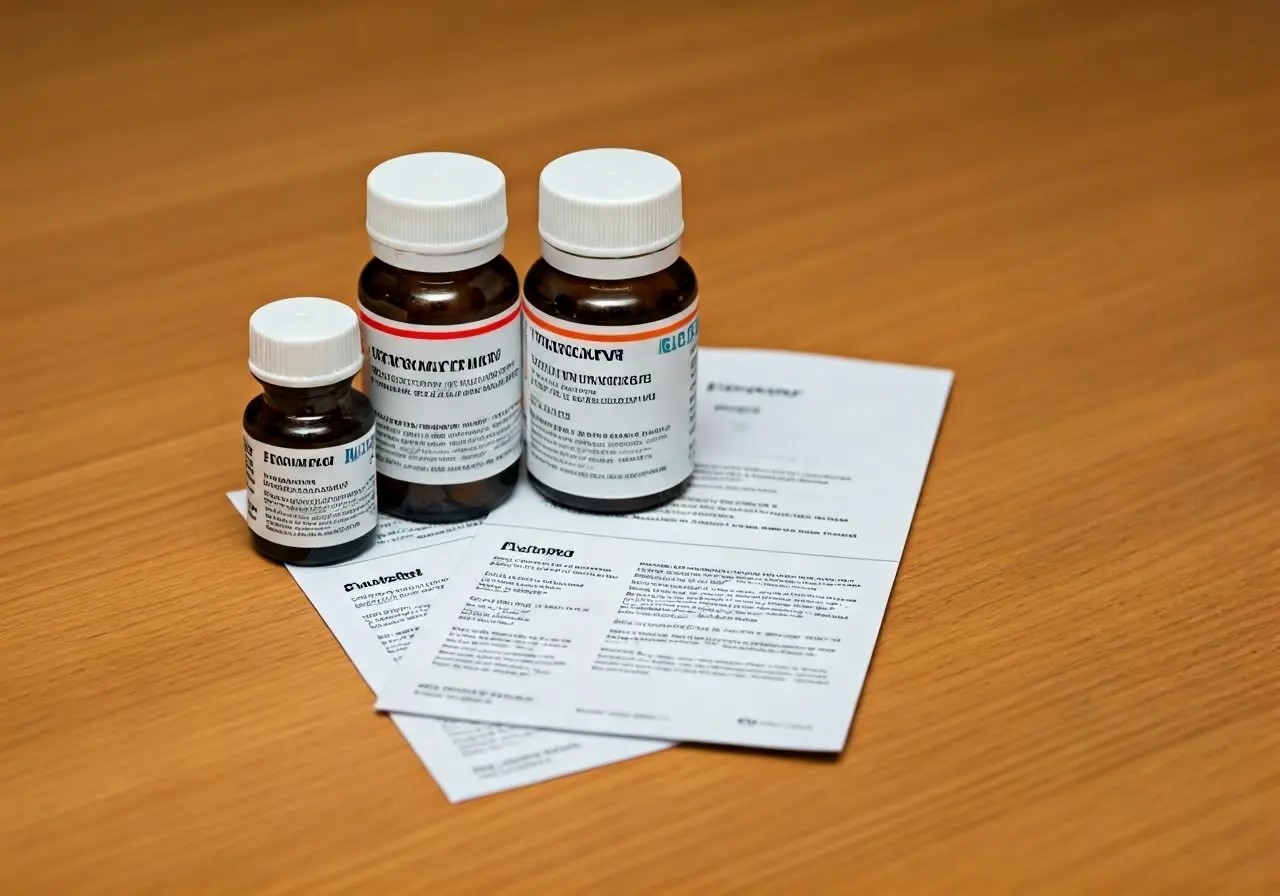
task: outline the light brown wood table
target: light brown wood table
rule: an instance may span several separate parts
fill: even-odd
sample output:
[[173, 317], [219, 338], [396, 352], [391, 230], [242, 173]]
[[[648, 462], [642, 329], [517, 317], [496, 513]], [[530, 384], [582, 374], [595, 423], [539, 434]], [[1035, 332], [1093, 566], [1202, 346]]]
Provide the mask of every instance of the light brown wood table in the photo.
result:
[[[342, 890], [377, 892], [1276, 892], [1280, 783], [1277, 574], [1280, 311], [1280, 8], [1273, 2], [822, 2], [270, 3], [4, 3], [0, 93], [3, 433], [0, 439], [0, 888], [3, 892]], [[837, 762], [689, 747], [456, 807], [447, 804], [285, 571], [257, 558], [223, 493], [241, 485], [239, 414], [256, 387], [245, 368], [247, 315], [273, 298], [307, 293], [350, 300], [364, 258], [363, 177], [382, 158], [446, 147], [492, 158], [510, 180], [510, 257], [522, 270], [536, 257], [536, 175], [551, 157], [590, 145], [634, 145], [669, 155], [686, 175], [687, 253], [701, 275], [703, 344], [776, 347], [954, 368], [957, 381], [849, 746]]]

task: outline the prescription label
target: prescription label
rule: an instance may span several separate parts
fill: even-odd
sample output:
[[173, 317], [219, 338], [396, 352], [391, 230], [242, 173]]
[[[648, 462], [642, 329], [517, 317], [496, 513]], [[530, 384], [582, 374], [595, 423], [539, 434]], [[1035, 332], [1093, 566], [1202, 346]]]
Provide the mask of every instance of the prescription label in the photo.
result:
[[364, 385], [375, 411], [378, 432], [377, 471], [394, 479], [413, 483], [445, 485], [470, 482], [490, 477], [518, 462], [523, 446], [523, 423], [521, 411], [521, 310], [518, 304], [488, 320], [457, 326], [423, 326], [394, 321], [360, 309], [366, 347]]
[[304, 450], [276, 447], [243, 434], [247, 492], [246, 519], [251, 530], [273, 544], [307, 548], [317, 548], [344, 544], [371, 532], [377, 524], [375, 460], [376, 432], [372, 430], [359, 438], [336, 446]]
[[526, 460], [529, 474], [549, 487], [583, 497], [609, 499], [643, 497], [674, 487], [693, 474], [696, 422], [698, 309], [696, 304], [669, 318], [640, 326], [616, 327], [584, 326], [554, 319], [525, 304], [525, 383], [528, 450]]

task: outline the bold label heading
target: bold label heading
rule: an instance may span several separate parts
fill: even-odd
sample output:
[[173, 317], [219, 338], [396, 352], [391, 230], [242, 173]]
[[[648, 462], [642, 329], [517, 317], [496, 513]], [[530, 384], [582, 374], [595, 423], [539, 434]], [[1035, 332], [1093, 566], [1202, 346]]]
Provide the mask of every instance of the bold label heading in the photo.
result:
[[370, 588], [386, 584], [422, 577], [422, 571], [419, 567], [412, 570], [400, 571], [392, 575], [385, 575], [364, 581], [344, 583], [344, 590], [348, 592]]
[[522, 553], [528, 553], [567, 557], [573, 557], [575, 552], [571, 549], [564, 549], [531, 545], [520, 545], [512, 541], [508, 541], [503, 543], [501, 550]]
[[453, 373], [480, 369], [497, 362], [501, 357], [501, 348], [488, 353], [468, 358], [454, 359], [417, 359], [391, 354], [371, 345], [370, 352], [372, 361], [389, 368], [426, 373]]
[[292, 457], [275, 454], [265, 450], [263, 459], [265, 463], [278, 466], [311, 468], [320, 467], [333, 467], [335, 459], [333, 455], [328, 455], [320, 457]]
[[550, 338], [535, 328], [530, 328], [530, 332], [535, 342], [542, 347], [554, 353], [581, 360], [604, 361], [623, 361], [624, 348], [587, 348], [567, 344]]

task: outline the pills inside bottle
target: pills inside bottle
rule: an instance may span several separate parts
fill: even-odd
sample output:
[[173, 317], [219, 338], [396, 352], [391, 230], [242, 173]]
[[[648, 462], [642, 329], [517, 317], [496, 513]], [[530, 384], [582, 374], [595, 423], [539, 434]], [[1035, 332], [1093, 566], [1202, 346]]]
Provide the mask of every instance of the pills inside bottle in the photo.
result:
[[367, 229], [373, 256], [359, 276], [358, 294], [368, 356], [364, 382], [378, 420], [378, 503], [382, 511], [419, 522], [450, 522], [480, 517], [502, 504], [516, 485], [524, 437], [521, 404], [521, 321], [518, 274], [502, 253], [507, 223], [504, 174], [492, 163], [467, 155], [433, 152], [397, 157], [374, 168], [367, 179]]
[[698, 283], [693, 269], [681, 255], [683, 224], [681, 175], [675, 165], [657, 155], [628, 149], [592, 149], [566, 155], [548, 164], [540, 177], [539, 224], [543, 255], [525, 276], [527, 465], [530, 481], [547, 499], [575, 509], [596, 512], [635, 512], [667, 503], [686, 489], [693, 473], [697, 390]]
[[247, 493], [246, 518], [254, 547], [268, 559], [299, 565], [320, 565], [348, 560], [372, 545], [376, 537], [375, 430], [373, 410], [367, 398], [351, 386], [362, 365], [359, 323], [353, 309], [329, 299], [304, 297], [280, 300], [259, 308], [250, 318], [250, 370], [262, 386], [263, 392], [248, 403], [242, 419]]

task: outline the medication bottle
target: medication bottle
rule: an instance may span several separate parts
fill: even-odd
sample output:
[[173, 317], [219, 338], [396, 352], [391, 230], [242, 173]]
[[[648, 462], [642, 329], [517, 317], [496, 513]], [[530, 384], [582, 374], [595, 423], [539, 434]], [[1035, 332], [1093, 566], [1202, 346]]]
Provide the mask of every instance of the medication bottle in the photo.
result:
[[373, 544], [376, 536], [375, 433], [374, 412], [367, 398], [351, 386], [363, 362], [358, 317], [348, 306], [325, 298], [292, 298], [272, 302], [255, 311], [250, 319], [249, 369], [263, 387], [263, 394], [250, 401], [243, 415], [248, 524], [255, 549], [270, 559], [300, 565], [320, 565], [348, 560]]
[[628, 149], [591, 149], [559, 157], [544, 168], [540, 180], [539, 227], [543, 253], [525, 277], [527, 469], [531, 484], [552, 501], [579, 510], [595, 512], [635, 512], [663, 504], [683, 493], [693, 473], [697, 387], [698, 286], [694, 271], [679, 253], [683, 229], [681, 175], [672, 163], [656, 155]]
[[433, 152], [398, 157], [376, 166], [367, 179], [367, 228], [373, 255], [359, 277], [358, 295], [367, 351], [365, 384], [378, 421], [378, 503], [382, 511], [416, 521], [449, 522], [481, 517], [501, 504], [516, 486], [523, 443], [521, 404], [521, 317], [518, 274], [502, 253], [507, 223], [504, 175], [493, 163], [464, 154]]

